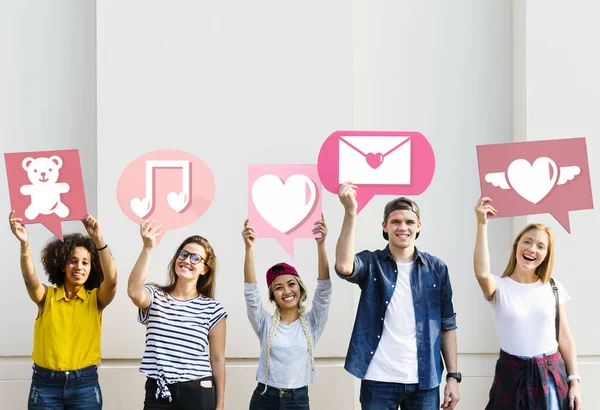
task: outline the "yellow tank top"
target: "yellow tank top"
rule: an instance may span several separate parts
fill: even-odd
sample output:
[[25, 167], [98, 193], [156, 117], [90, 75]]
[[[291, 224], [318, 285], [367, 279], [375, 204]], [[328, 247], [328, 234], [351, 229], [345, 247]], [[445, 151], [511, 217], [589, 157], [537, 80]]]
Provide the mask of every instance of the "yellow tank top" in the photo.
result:
[[34, 340], [32, 358], [35, 364], [48, 369], [62, 371], [80, 369], [92, 365], [98, 364], [101, 358], [100, 344], [102, 320], [102, 312], [98, 310], [97, 289], [87, 291], [83, 286], [72, 300], [67, 300], [63, 286], [57, 288], [48, 286], [47, 292], [42, 313], [36, 319], [34, 327]]

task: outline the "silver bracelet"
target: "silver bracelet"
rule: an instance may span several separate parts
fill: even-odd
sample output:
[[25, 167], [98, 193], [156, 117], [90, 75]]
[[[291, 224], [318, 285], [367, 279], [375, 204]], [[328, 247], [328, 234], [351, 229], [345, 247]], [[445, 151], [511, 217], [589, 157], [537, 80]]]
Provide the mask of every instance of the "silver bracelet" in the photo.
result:
[[569, 382], [573, 380], [578, 380], [580, 383], [580, 375], [576, 374], [577, 375], [569, 375], [567, 379], [568, 381]]

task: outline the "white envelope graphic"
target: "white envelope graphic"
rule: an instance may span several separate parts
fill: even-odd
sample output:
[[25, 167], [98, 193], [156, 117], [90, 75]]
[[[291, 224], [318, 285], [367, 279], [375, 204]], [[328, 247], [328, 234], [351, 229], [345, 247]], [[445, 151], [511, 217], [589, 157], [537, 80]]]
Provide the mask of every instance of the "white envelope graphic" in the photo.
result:
[[362, 136], [340, 137], [339, 144], [339, 184], [349, 180], [356, 184], [393, 185], [409, 185], [411, 181], [411, 148], [410, 137], [393, 136], [385, 137]]

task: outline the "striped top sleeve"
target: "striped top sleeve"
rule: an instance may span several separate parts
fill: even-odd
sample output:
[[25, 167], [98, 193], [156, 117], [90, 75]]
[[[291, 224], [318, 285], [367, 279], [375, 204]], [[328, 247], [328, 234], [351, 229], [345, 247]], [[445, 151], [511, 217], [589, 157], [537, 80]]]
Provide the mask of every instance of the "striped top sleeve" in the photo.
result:
[[[220, 320], [228, 315], [220, 303], [203, 296], [187, 301], [181, 301], [173, 298], [166, 292], [153, 285], [145, 285], [151, 296], [150, 305], [144, 310], [138, 310], [138, 321], [146, 326], [145, 350], [140, 368], [140, 372], [149, 377], [159, 381], [159, 389], [161, 385], [193, 380], [212, 375], [208, 350], [208, 333]], [[170, 395], [165, 392], [162, 397]]]

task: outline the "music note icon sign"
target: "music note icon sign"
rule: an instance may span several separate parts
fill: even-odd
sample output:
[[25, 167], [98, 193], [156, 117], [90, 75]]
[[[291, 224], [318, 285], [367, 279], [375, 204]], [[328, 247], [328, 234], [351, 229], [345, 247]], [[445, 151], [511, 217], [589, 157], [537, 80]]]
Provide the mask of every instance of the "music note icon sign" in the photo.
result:
[[180, 213], [186, 209], [190, 200], [189, 196], [190, 190], [190, 162], [183, 160], [157, 160], [153, 161], [146, 161], [146, 192], [144, 198], [133, 198], [130, 202], [130, 206], [132, 210], [138, 217], [142, 218], [146, 216], [152, 211], [154, 204], [154, 169], [165, 168], [181, 168], [182, 172], [182, 192], [170, 192], [167, 196], [167, 200], [170, 207], [177, 212]]

